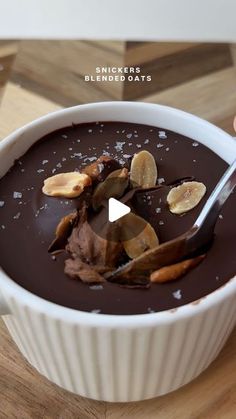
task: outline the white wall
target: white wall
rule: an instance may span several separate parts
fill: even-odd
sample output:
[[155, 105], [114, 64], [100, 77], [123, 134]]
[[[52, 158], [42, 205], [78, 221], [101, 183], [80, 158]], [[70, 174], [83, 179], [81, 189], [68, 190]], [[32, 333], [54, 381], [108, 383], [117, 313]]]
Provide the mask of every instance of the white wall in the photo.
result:
[[72, 38], [85, 39], [118, 39], [141, 40], [163, 40], [236, 41], [236, 0], [0, 0], [0, 38], [59, 38], [68, 39]]

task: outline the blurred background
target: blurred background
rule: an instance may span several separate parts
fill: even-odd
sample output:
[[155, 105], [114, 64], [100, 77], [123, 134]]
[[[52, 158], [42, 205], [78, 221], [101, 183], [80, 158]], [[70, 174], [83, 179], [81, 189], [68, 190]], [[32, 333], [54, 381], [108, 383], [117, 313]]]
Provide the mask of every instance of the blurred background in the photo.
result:
[[[88, 41], [64, 40], [66, 41], [26, 40], [21, 42], [2, 40], [0, 44], [0, 91], [1, 97], [9, 81], [2, 104], [3, 108], [1, 115], [4, 116], [4, 107], [12, 100], [17, 97], [19, 107], [24, 97], [24, 107], [26, 98], [34, 100], [35, 110], [44, 104], [45, 113], [50, 110], [84, 103], [108, 100], [135, 100], [165, 104], [186, 110], [202, 117], [233, 133], [232, 120], [236, 110], [236, 44], [218, 43], [162, 42]], [[86, 82], [83, 77], [87, 74], [95, 75], [95, 69], [99, 66], [140, 66], [142, 74], [151, 76], [152, 82], [122, 82], [118, 81], [110, 82]], [[17, 115], [11, 129], [29, 121], [23, 114], [19, 120]], [[34, 114], [31, 108], [32, 117], [36, 117], [40, 111]]]

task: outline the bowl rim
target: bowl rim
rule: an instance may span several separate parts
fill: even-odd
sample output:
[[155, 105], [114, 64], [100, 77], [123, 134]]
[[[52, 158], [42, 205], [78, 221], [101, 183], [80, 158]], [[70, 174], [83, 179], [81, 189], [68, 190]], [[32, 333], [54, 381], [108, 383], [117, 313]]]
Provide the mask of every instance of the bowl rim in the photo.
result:
[[[200, 314], [221, 303], [236, 293], [236, 275], [230, 279], [222, 286], [218, 288], [209, 294], [197, 300], [175, 308], [153, 313], [136, 314], [128, 315], [95, 313], [82, 311], [63, 306], [44, 299], [27, 290], [18, 284], [6, 274], [0, 266], [0, 293], [2, 292], [9, 307], [11, 308], [11, 301], [7, 301], [9, 297], [19, 301], [23, 305], [28, 306], [35, 311], [40, 313], [44, 313], [55, 319], [62, 319], [68, 323], [84, 324], [96, 327], [113, 327], [137, 328], [141, 326], [148, 326], [171, 323], [182, 319]], [[161, 109], [171, 113], [176, 113], [186, 119], [191, 119], [199, 124], [203, 124], [207, 127], [212, 128], [232, 141], [232, 136], [213, 124], [198, 117], [190, 113], [171, 107], [163, 105], [141, 102], [106, 101], [79, 105], [55, 111], [38, 118], [16, 130], [9, 135], [0, 142], [0, 160], [2, 151], [7, 147], [17, 141], [24, 132], [50, 121], [60, 119], [60, 115], [70, 114], [81, 109], [85, 110], [90, 108], [117, 106], [139, 108], [141, 107]]]

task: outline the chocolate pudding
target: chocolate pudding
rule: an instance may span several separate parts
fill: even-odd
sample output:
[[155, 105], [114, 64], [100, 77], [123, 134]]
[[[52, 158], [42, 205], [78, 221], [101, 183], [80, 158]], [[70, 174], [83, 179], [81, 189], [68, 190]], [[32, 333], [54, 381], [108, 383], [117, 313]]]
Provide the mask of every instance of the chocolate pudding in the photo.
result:
[[[236, 274], [235, 248], [236, 244], [235, 206], [236, 202], [235, 192], [231, 194], [220, 215], [215, 230], [214, 240], [204, 259], [192, 269], [178, 279], [161, 283], [157, 282], [148, 284], [142, 280], [133, 285], [106, 280], [87, 283], [73, 276], [70, 269], [65, 270], [69, 260], [73, 262], [73, 236], [76, 230], [71, 231], [63, 251], [59, 252], [48, 251], [52, 245], [56, 229], [61, 219], [69, 214], [78, 212], [81, 220], [84, 201], [91, 196], [93, 186], [87, 184], [83, 194], [78, 197], [48, 196], [41, 191], [45, 180], [58, 174], [77, 171], [82, 172], [102, 155], [114, 159], [114, 170], [122, 170], [126, 175], [130, 170], [130, 163], [133, 156], [143, 150], [149, 152], [155, 159], [157, 170], [156, 186], [133, 192], [127, 188], [119, 199], [125, 203], [129, 197], [132, 211], [147, 222], [153, 229], [161, 244], [187, 231], [193, 224], [210, 194], [227, 167], [226, 163], [212, 151], [200, 143], [170, 131], [146, 125], [118, 122], [97, 122], [70, 126], [53, 132], [40, 139], [20, 158], [0, 181], [0, 264], [5, 272], [20, 285], [31, 292], [45, 299], [64, 306], [84, 311], [111, 314], [141, 314], [171, 309], [200, 299], [223, 285]], [[196, 182], [203, 184], [206, 189], [199, 203], [190, 210], [179, 214], [171, 212], [167, 202], [167, 196], [171, 189], [186, 182]], [[96, 213], [89, 210], [86, 216], [91, 222], [91, 226], [95, 233], [102, 236], [97, 216], [104, 210], [96, 208]], [[129, 259], [122, 251], [115, 263], [117, 267]]]

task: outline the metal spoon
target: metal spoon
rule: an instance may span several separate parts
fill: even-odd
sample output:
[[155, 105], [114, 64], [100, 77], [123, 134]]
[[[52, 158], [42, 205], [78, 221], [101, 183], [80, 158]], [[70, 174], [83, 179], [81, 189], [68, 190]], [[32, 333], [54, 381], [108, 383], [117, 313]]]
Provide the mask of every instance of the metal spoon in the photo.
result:
[[112, 279], [118, 276], [125, 275], [133, 271], [140, 271], [154, 269], [158, 269], [164, 266], [172, 264], [196, 253], [211, 243], [213, 236], [215, 225], [222, 207], [236, 185], [236, 160], [233, 161], [222, 177], [211, 194], [194, 224], [186, 233], [145, 252], [137, 258], [120, 267], [113, 272], [109, 272], [105, 275], [108, 280], [112, 281]]

